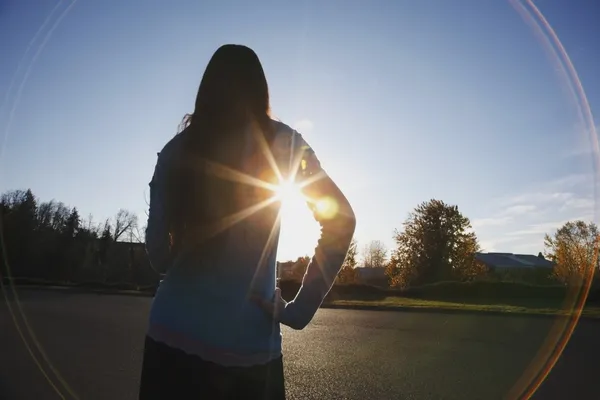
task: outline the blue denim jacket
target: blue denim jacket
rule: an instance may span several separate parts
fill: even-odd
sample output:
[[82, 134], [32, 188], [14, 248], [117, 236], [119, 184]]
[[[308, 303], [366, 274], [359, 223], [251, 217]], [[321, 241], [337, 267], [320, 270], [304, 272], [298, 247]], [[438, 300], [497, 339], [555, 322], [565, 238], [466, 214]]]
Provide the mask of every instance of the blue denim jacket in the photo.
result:
[[[249, 217], [234, 225], [228, 234], [230, 250], [217, 260], [209, 261], [192, 252], [173, 258], [169, 251], [168, 221], [163, 210], [164, 178], [165, 166], [180, 153], [180, 135], [174, 138], [160, 151], [150, 187], [150, 208], [146, 236], [146, 247], [153, 268], [166, 274], [157, 291], [151, 308], [148, 335], [156, 340], [207, 360], [224, 365], [246, 366], [265, 363], [281, 355], [281, 341], [280, 322], [296, 329], [301, 329], [309, 323], [332, 286], [344, 260], [354, 233], [355, 221], [353, 212], [345, 197], [322, 169], [318, 160], [300, 134], [281, 122], [274, 121], [277, 136], [270, 150], [281, 170], [289, 174], [296, 158], [300, 157], [298, 179], [312, 179], [306, 190], [311, 192], [311, 197], [328, 197], [336, 203], [338, 211], [335, 216], [325, 219], [315, 215], [322, 228], [322, 233], [313, 257], [307, 269], [300, 289], [295, 298], [274, 318], [249, 299], [253, 294], [268, 299], [273, 298], [276, 286], [276, 258], [280, 227], [276, 218], [273, 222], [276, 226], [268, 226]], [[252, 141], [247, 137], [248, 146]]]

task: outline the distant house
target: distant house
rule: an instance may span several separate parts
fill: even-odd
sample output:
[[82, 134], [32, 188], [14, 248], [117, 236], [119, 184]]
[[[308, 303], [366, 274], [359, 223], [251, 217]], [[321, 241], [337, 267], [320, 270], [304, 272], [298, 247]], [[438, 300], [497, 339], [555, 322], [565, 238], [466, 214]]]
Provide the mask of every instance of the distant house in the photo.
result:
[[491, 253], [476, 253], [476, 259], [492, 269], [497, 270], [527, 269], [544, 268], [552, 270], [554, 264], [550, 261], [545, 259], [545, 258], [533, 255], [521, 254], [489, 252]]
[[525, 254], [502, 253], [496, 252], [489, 252], [487, 253], [476, 253], [475, 257], [478, 261], [487, 266], [491, 274], [503, 280], [520, 281], [536, 281], [545, 280], [550, 274], [554, 266], [554, 263], [540, 256]]

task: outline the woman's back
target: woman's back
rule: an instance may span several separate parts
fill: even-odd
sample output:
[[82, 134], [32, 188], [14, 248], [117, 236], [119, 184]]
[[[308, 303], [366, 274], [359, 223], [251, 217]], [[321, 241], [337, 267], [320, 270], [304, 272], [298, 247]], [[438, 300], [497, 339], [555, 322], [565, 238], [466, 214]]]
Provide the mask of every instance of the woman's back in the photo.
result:
[[[236, 222], [226, 230], [226, 242], [220, 254], [208, 261], [199, 247], [183, 251], [173, 262], [158, 290], [152, 307], [149, 335], [155, 339], [200, 356], [205, 359], [226, 365], [248, 365], [267, 362], [281, 354], [281, 339], [279, 325], [254, 303], [249, 301], [250, 297], [258, 295], [266, 299], [273, 298], [276, 285], [276, 254], [280, 228], [278, 215], [280, 207], [279, 201], [272, 201]], [[273, 121], [275, 137], [271, 143], [270, 150], [279, 171], [287, 171], [291, 160], [301, 151], [306, 151], [305, 144], [300, 135], [283, 123]], [[185, 143], [180, 136], [175, 136], [159, 154], [159, 164], [168, 169], [168, 164], [180, 159]], [[247, 160], [257, 153], [253, 147], [258, 145], [247, 132], [245, 153]], [[246, 162], [243, 174], [259, 179], [260, 171], [252, 169], [257, 163]], [[152, 183], [158, 192], [165, 183], [157, 173]], [[161, 235], [149, 229], [148, 236]], [[155, 207], [161, 203], [155, 198]], [[160, 230], [157, 225], [149, 226]]]

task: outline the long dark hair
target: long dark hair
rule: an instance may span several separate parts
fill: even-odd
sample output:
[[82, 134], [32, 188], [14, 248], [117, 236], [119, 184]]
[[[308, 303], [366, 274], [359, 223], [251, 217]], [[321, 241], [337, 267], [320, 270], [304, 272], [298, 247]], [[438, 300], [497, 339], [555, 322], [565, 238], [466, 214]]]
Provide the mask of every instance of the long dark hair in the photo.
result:
[[[213, 55], [207, 66], [200, 84], [193, 114], [185, 116], [180, 126], [181, 154], [171, 163], [167, 180], [166, 207], [167, 218], [170, 222], [170, 231], [173, 251], [177, 252], [183, 247], [201, 248], [204, 255], [215, 254], [221, 251], [229, 221], [235, 214], [272, 194], [264, 189], [252, 187], [236, 181], [233, 176], [224, 176], [223, 171], [234, 170], [248, 175], [260, 170], [262, 180], [274, 181], [275, 176], [262, 152], [261, 141], [268, 146], [274, 136], [270, 115], [269, 92], [264, 71], [256, 53], [246, 46], [228, 44], [220, 47]], [[250, 166], [242, 164], [247, 141], [248, 129], [252, 129], [254, 142]]]

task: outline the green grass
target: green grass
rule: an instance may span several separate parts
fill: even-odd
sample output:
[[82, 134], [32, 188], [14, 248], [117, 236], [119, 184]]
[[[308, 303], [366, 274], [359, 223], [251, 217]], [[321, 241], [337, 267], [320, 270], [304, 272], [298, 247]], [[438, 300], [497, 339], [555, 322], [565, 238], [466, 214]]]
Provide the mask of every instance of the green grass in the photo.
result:
[[[498, 304], [479, 304], [445, 301], [417, 299], [393, 296], [378, 300], [335, 300], [327, 304], [349, 306], [373, 307], [406, 308], [429, 309], [462, 310], [471, 311], [490, 312], [488, 311], [519, 314], [569, 315], [572, 312], [561, 308], [560, 304], [548, 304], [548, 302], [531, 301], [530, 305]], [[600, 318], [600, 307], [587, 307], [583, 310], [582, 315], [596, 318]]]

